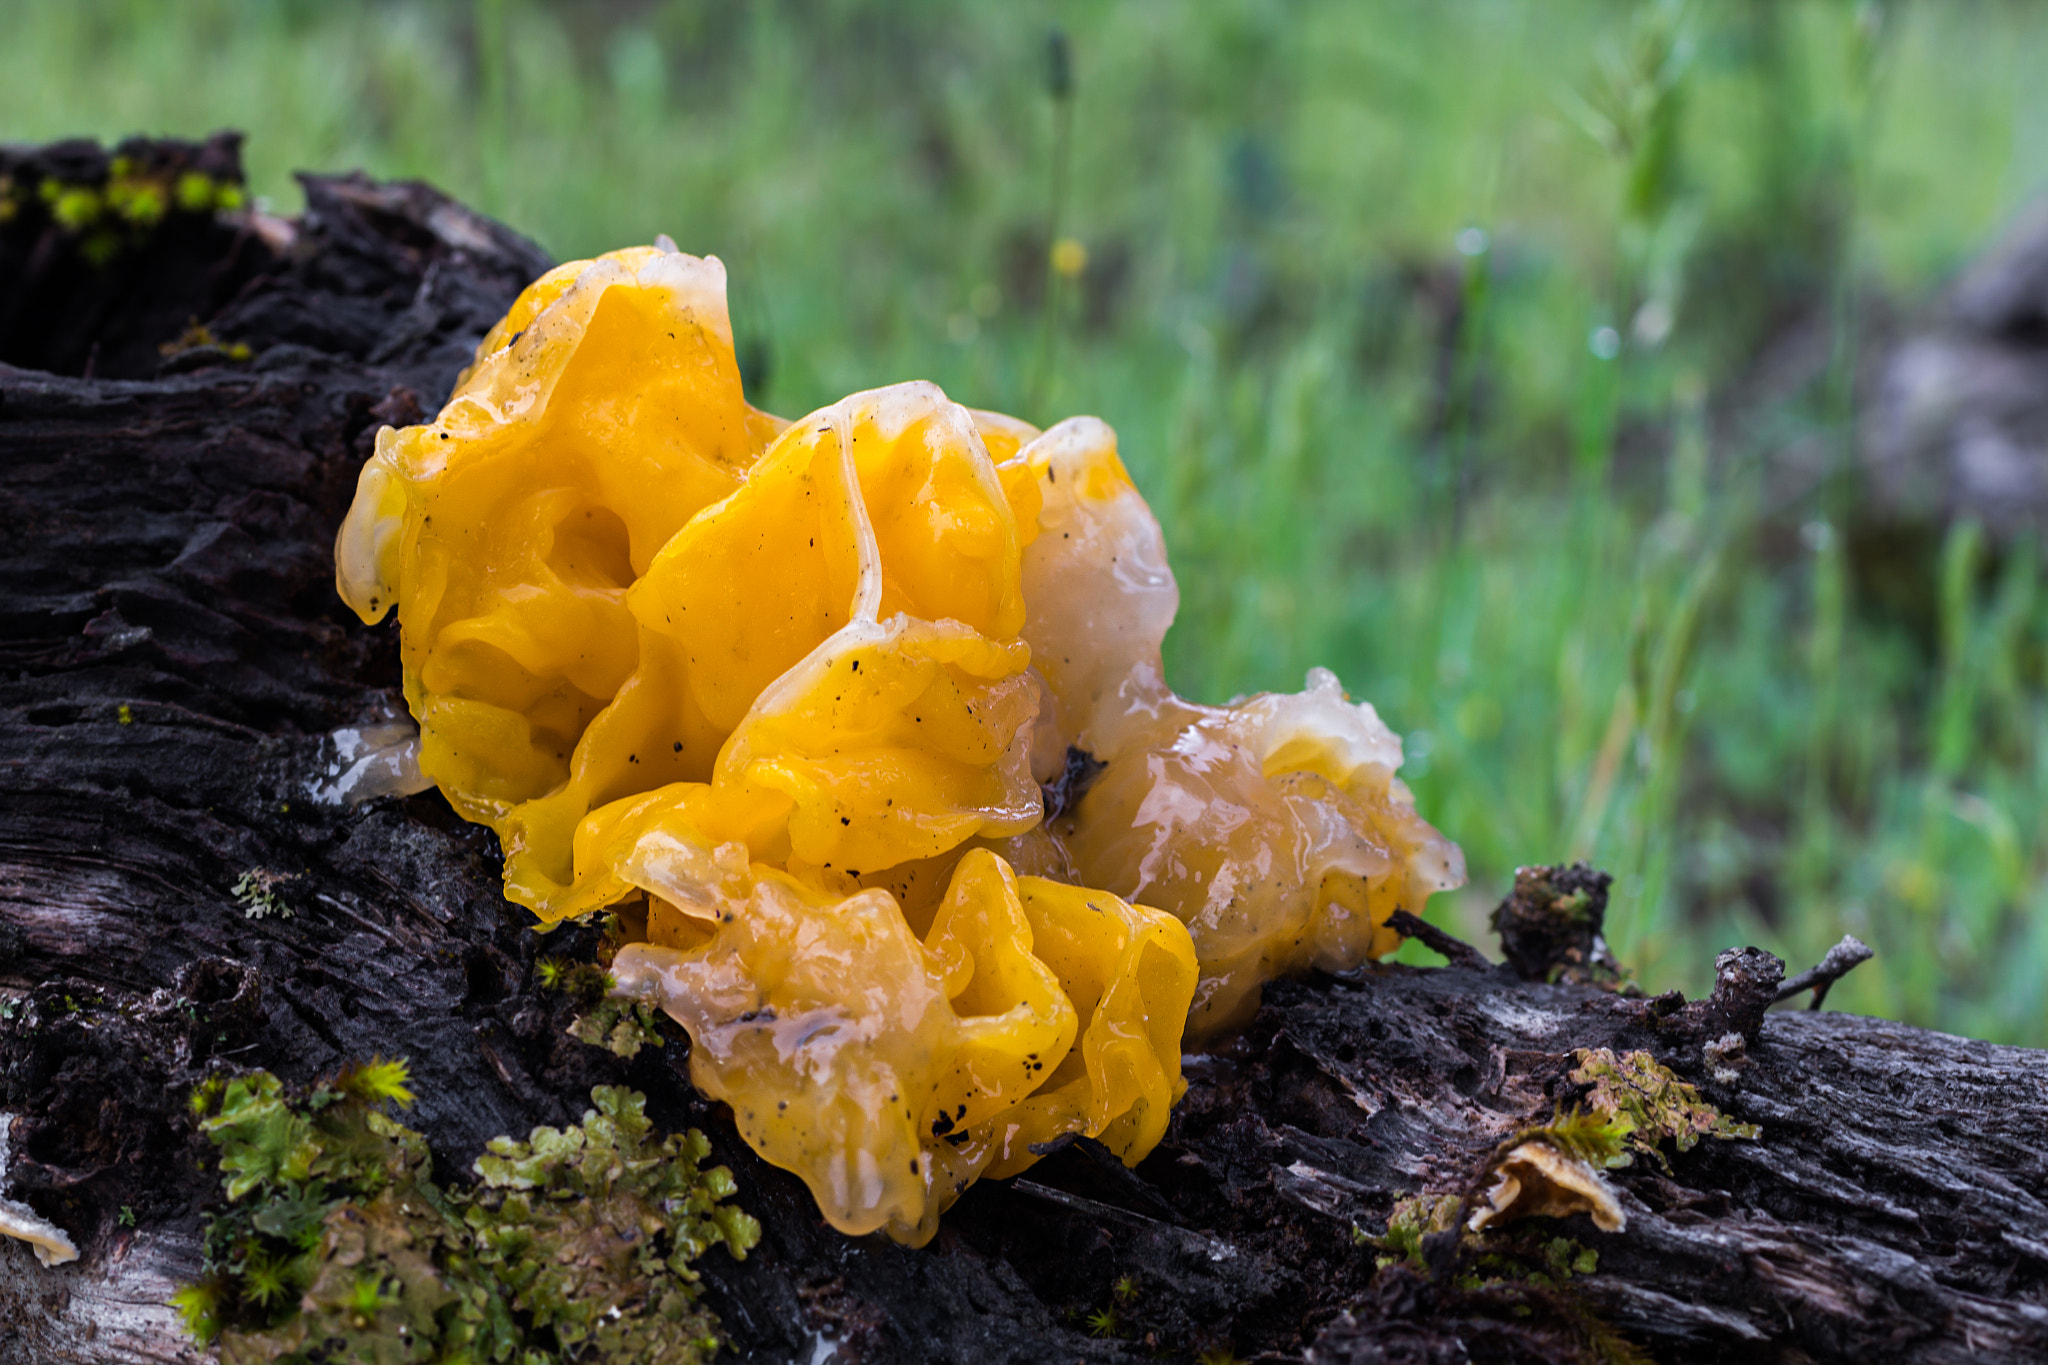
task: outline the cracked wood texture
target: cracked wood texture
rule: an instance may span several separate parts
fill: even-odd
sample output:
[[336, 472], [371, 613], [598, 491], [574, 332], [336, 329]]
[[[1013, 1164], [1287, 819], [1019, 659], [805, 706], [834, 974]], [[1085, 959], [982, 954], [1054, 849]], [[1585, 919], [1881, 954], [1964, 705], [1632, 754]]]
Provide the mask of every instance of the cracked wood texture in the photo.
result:
[[[498, 849], [432, 793], [344, 809], [311, 799], [334, 730], [397, 710], [395, 636], [359, 625], [333, 595], [330, 544], [377, 426], [430, 413], [483, 331], [547, 260], [532, 245], [424, 187], [309, 176], [302, 220], [174, 215], [97, 267], [78, 258], [76, 235], [25, 212], [0, 228], [0, 695], [0, 1115], [12, 1153], [0, 1190], [68, 1230], [84, 1255], [70, 1266], [41, 1268], [21, 1243], [0, 1244], [0, 1365], [200, 1360], [162, 1299], [196, 1268], [201, 1217], [218, 1189], [183, 1112], [189, 1087], [212, 1069], [261, 1066], [300, 1081], [374, 1053], [407, 1057], [440, 1172], [463, 1172], [491, 1136], [576, 1120], [597, 1082], [637, 1086], [664, 1127], [702, 1126], [766, 1231], [748, 1262], [706, 1257], [709, 1297], [740, 1361], [808, 1361], [829, 1340], [841, 1361], [1114, 1362], [1197, 1357], [1328, 1362], [2041, 1360], [2048, 1357], [2048, 1056], [1835, 1013], [1763, 1012], [1754, 980], [1688, 1007], [1518, 979], [1508, 968], [1405, 969], [1274, 986], [1248, 1035], [1188, 1067], [1190, 1086], [1165, 1143], [1133, 1172], [1085, 1141], [1067, 1144], [1018, 1181], [975, 1186], [924, 1251], [833, 1233], [794, 1179], [755, 1160], [722, 1111], [690, 1090], [681, 1034], [627, 1062], [564, 1036], [570, 1005], [535, 981], [537, 955], [590, 958], [597, 937], [574, 925], [542, 940], [500, 895]], [[1468, 1191], [1500, 1141], [1584, 1094], [1568, 1080], [1575, 1048], [1646, 1049], [1760, 1134], [1615, 1171], [1627, 1229], [1602, 1234], [1583, 1216], [1511, 1224], [1481, 1248], [1440, 1235], [1412, 1262], [1373, 1244], [1400, 1195]], [[105, 151], [77, 144], [0, 154], [14, 180], [105, 175]], [[235, 142], [139, 145], [138, 154], [235, 173]], [[1564, 1279], [1529, 1275], [1557, 1237], [1597, 1253], [1597, 1268]], [[285, 913], [251, 918], [233, 889], [248, 872], [266, 873]], [[1731, 1030], [1750, 1035], [1719, 1084], [1704, 1048]], [[167, 355], [157, 349], [197, 319], [210, 335]]]

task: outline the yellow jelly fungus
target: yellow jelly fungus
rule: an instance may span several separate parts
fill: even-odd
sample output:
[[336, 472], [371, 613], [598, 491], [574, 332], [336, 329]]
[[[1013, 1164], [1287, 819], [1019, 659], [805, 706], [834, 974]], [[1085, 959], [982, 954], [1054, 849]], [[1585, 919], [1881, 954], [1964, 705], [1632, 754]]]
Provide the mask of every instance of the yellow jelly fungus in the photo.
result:
[[1024, 751], [1036, 705], [1023, 643], [1016, 528], [999, 478], [968, 415], [930, 384], [909, 384], [852, 397], [785, 430], [730, 496], [705, 508], [672, 536], [623, 598], [638, 659], [574, 745], [565, 781], [502, 814], [509, 894], [548, 921], [602, 905], [577, 887], [593, 870], [571, 857], [576, 826], [596, 807], [670, 781], [713, 781], [739, 821], [759, 832], [758, 855], [857, 871], [939, 853], [978, 833], [1012, 834], [1038, 823], [1042, 802]]
[[[399, 609], [406, 698], [421, 727], [416, 765], [466, 817], [492, 825], [505, 847], [507, 894], [548, 923], [627, 902], [644, 908], [645, 935], [612, 964], [621, 991], [651, 999], [689, 1030], [698, 1088], [731, 1104], [749, 1145], [804, 1179], [835, 1226], [923, 1243], [945, 1207], [976, 1177], [1021, 1172], [1054, 1137], [1085, 1133], [1133, 1164], [1158, 1143], [1179, 1090], [1183, 1031], [1199, 1039], [1248, 1016], [1262, 980], [1311, 967], [1352, 968], [1395, 945], [1386, 917], [1463, 878], [1459, 851], [1421, 820], [1399, 780], [1400, 741], [1320, 669], [1305, 693], [1200, 707], [1170, 693], [1158, 651], [1179, 602], [1159, 531], [1100, 421], [1076, 417], [1047, 430], [957, 405], [926, 382], [871, 390], [789, 424], [749, 408], [739, 386], [720, 264], [663, 243], [554, 269], [521, 294], [433, 424], [381, 433], [336, 546], [339, 589], [367, 622]], [[1073, 747], [1108, 764], [1080, 801], [1047, 823], [1043, 794]]]
[[1054, 743], [1036, 742], [1038, 762], [1078, 745], [1107, 765], [1076, 811], [1053, 827], [1080, 881], [1168, 910], [1189, 925], [1203, 968], [1188, 1031], [1198, 1041], [1247, 1021], [1263, 981], [1314, 967], [1344, 971], [1390, 952], [1401, 940], [1385, 923], [1397, 908], [1419, 913], [1429, 894], [1464, 882], [1463, 854], [1418, 816], [1408, 789], [1395, 777], [1402, 746], [1368, 703], [1350, 704], [1331, 672], [1313, 669], [1301, 695], [1263, 694], [1219, 708], [1175, 697], [1164, 681], [1159, 649], [1179, 603], [1162, 535], [1116, 453], [1114, 433], [1097, 419], [1077, 418], [1056, 425], [1019, 455], [1044, 470], [1038, 531], [1024, 554], [1025, 637], [1048, 687]]
[[1068, 1132], [1085, 1132], [1132, 1162], [1156, 1145], [1180, 1089], [1178, 1037], [1197, 969], [1184, 929], [1172, 918], [1101, 893], [1016, 875], [999, 857], [979, 849], [961, 859], [934, 924], [920, 943], [888, 893], [869, 889], [842, 898], [774, 868], [747, 862], [743, 848], [692, 843], [669, 822], [660, 828], [657, 848], [628, 855], [640, 879], [684, 899], [655, 901], [650, 942], [623, 948], [612, 966], [622, 992], [651, 997], [690, 1031], [692, 1079], [704, 1093], [731, 1103], [741, 1134], [762, 1156], [803, 1176], [830, 1222], [851, 1233], [883, 1229], [904, 1242], [928, 1241], [941, 1211], [980, 1173], [1020, 1171], [1034, 1159], [1029, 1147]]
[[684, 522], [737, 489], [780, 423], [748, 408], [740, 393], [719, 263], [643, 247], [557, 270], [527, 291], [491, 336], [434, 424], [381, 432], [337, 542], [337, 586], [352, 608], [372, 622], [400, 603], [406, 698], [422, 728], [420, 768], [468, 818], [503, 827], [518, 807], [561, 787], [584, 729], [632, 677], [638, 644], [625, 593]]

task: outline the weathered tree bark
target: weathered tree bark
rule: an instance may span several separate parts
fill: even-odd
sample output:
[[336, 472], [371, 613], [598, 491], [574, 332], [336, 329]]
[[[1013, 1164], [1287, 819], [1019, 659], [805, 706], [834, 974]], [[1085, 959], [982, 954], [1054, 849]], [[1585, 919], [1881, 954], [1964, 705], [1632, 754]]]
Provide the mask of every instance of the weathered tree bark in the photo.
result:
[[[745, 1264], [709, 1254], [710, 1300], [743, 1360], [811, 1360], [821, 1338], [856, 1361], [1134, 1361], [1203, 1353], [1327, 1362], [1593, 1359], [1619, 1336], [1660, 1361], [2040, 1360], [2048, 1357], [2048, 1056], [1834, 1013], [1762, 1013], [1776, 970], [1757, 953], [1731, 959], [1716, 999], [1685, 1008], [1468, 965], [1274, 986], [1248, 1036], [1189, 1067], [1190, 1087], [1166, 1141], [1135, 1173], [1077, 1142], [1014, 1182], [974, 1187], [923, 1251], [843, 1237], [822, 1224], [800, 1183], [752, 1157], [721, 1110], [690, 1090], [681, 1035], [627, 1062], [564, 1036], [571, 1004], [536, 984], [536, 956], [590, 957], [595, 937], [573, 926], [543, 940], [500, 894], [497, 848], [432, 793], [349, 808], [313, 799], [336, 730], [399, 710], [393, 628], [360, 627], [332, 592], [331, 542], [375, 427], [432, 411], [483, 330], [546, 262], [533, 246], [422, 187], [309, 177], [307, 216], [294, 224], [215, 214], [122, 238], [116, 280], [74, 260], [76, 234], [25, 208], [0, 228], [0, 765], [0, 1094], [12, 1156], [0, 1189], [71, 1232], [84, 1258], [44, 1269], [19, 1242], [0, 1245], [0, 1364], [197, 1360], [163, 1298], [196, 1269], [201, 1212], [218, 1188], [183, 1112], [189, 1087], [215, 1067], [262, 1067], [302, 1080], [371, 1054], [407, 1056], [440, 1171], [462, 1172], [491, 1136], [575, 1120], [596, 1082], [633, 1084], [665, 1127], [702, 1126], [766, 1234]], [[1575, 1101], [1574, 1049], [1645, 1049], [1761, 1134], [1617, 1171], [1628, 1227], [1602, 1234], [1583, 1216], [1511, 1224], [1491, 1245], [1535, 1260], [1560, 1235], [1599, 1253], [1594, 1272], [1532, 1281], [1445, 1235], [1383, 1270], [1373, 1243], [1401, 1194], [1468, 1190], [1501, 1140]], [[0, 156], [16, 184], [105, 173], [104, 154], [78, 147]], [[234, 156], [218, 144], [147, 149], [169, 160]], [[251, 918], [248, 875], [290, 911]], [[1705, 1050], [1731, 1032], [1750, 1036], [1718, 1069]], [[164, 357], [156, 350], [197, 320], [209, 334]], [[1089, 1315], [1112, 1310], [1115, 1335], [1091, 1335]]]

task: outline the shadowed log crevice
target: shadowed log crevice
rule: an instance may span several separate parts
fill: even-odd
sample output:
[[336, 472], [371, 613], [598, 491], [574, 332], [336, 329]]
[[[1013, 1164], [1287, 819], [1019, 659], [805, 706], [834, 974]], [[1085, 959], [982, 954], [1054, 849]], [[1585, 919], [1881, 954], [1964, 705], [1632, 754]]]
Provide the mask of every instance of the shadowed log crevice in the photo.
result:
[[[1193, 1357], [1382, 1361], [1588, 1359], [1601, 1332], [1616, 1332], [1658, 1360], [2030, 1360], [2048, 1355], [2048, 1057], [1888, 1023], [1791, 1009], [1764, 1015], [1776, 961], [1747, 953], [1715, 1001], [1629, 1000], [1589, 985], [1524, 983], [1509, 968], [1385, 968], [1271, 988], [1254, 1028], [1216, 1056], [1199, 1059], [1166, 1141], [1134, 1172], [1070, 1142], [1009, 1184], [979, 1184], [922, 1252], [829, 1229], [798, 1181], [763, 1165], [686, 1082], [687, 1041], [664, 1024], [667, 1043], [629, 1061], [567, 1038], [573, 1002], [539, 984], [538, 957], [587, 960], [594, 930], [571, 927], [541, 938], [500, 892], [498, 851], [435, 794], [334, 807], [313, 799], [328, 734], [396, 710], [393, 628], [364, 629], [333, 596], [331, 540], [377, 425], [433, 410], [481, 333], [546, 262], [530, 244], [420, 186], [308, 178], [308, 215], [291, 224], [220, 212], [197, 238], [252, 257], [227, 295], [173, 318], [167, 284], [124, 313], [105, 281], [62, 255], [85, 239], [18, 217], [0, 230], [0, 298], [100, 278], [95, 326], [158, 355], [196, 319], [212, 339], [124, 377], [0, 366], [0, 1105], [14, 1155], [0, 1195], [26, 1201], [79, 1243], [80, 1262], [45, 1270], [17, 1243], [0, 1246], [0, 1363], [194, 1359], [161, 1301], [196, 1268], [202, 1207], [215, 1190], [184, 1112], [189, 1087], [211, 1069], [264, 1066], [293, 1081], [356, 1058], [404, 1055], [420, 1098], [408, 1121], [426, 1132], [443, 1175], [463, 1171], [490, 1138], [580, 1115], [594, 1084], [631, 1084], [663, 1127], [702, 1126], [764, 1242], [743, 1265], [713, 1251], [702, 1264], [738, 1359], [806, 1360], [820, 1335], [839, 1342], [840, 1360], [1114, 1361]], [[1584, 1217], [1509, 1224], [1491, 1244], [1514, 1265], [1536, 1265], [1562, 1237], [1598, 1265], [1549, 1284], [1470, 1261], [1459, 1276], [1426, 1277], [1371, 1241], [1406, 1194], [1461, 1192], [1502, 1140], [1582, 1099], [1570, 1077], [1576, 1049], [1646, 1050], [1732, 1118], [1763, 1129], [1610, 1173], [1629, 1216], [1626, 1230], [1597, 1232]], [[95, 162], [73, 148], [62, 173], [89, 178]]]

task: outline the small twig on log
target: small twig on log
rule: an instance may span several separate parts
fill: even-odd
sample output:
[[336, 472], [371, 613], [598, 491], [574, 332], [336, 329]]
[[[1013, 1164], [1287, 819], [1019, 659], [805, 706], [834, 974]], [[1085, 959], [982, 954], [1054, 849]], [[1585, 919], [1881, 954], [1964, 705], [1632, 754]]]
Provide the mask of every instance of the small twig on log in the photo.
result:
[[1404, 910], [1396, 910], [1386, 921], [1388, 926], [1404, 937], [1418, 940], [1447, 959], [1450, 966], [1477, 970], [1489, 970], [1495, 965], [1477, 949], [1437, 927]]
[[1229, 1243], [1179, 1225], [1114, 1205], [1024, 1179], [1014, 1179], [1008, 1187], [1013, 1191], [1069, 1209], [1092, 1219], [1099, 1226], [1103, 1221], [1120, 1222], [1141, 1230], [1157, 1232], [1176, 1237], [1189, 1248], [1200, 1251], [1213, 1263], [1235, 1258], [1238, 1250]]
[[1852, 935], [1846, 935], [1828, 951], [1820, 963], [1784, 982], [1774, 1000], [1781, 1002], [1809, 989], [1814, 993], [1808, 1009], [1819, 1010], [1832, 985], [1851, 970], [1874, 956], [1874, 950]]

